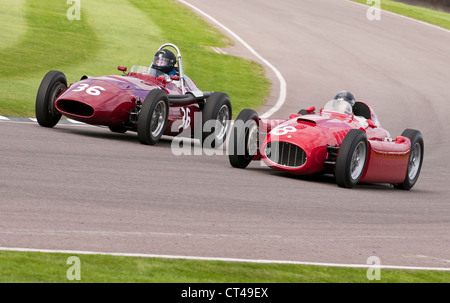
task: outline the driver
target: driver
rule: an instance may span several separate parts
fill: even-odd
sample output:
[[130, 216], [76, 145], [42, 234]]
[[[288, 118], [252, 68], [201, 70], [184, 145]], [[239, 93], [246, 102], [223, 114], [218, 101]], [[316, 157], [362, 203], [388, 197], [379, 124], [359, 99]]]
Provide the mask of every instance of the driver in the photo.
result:
[[351, 92], [344, 90], [339, 92], [338, 92], [334, 98], [334, 100], [342, 99], [343, 100], [348, 102], [352, 106], [352, 110], [354, 106], [356, 102], [356, 101], [353, 94]]
[[161, 49], [163, 50], [160, 50], [155, 54], [154, 59], [152, 63], [151, 68], [158, 70], [166, 74], [171, 75], [176, 75], [177, 73], [176, 68], [175, 70], [176, 57], [172, 51], [165, 49]]
[[354, 117], [356, 119], [363, 125], [367, 125], [366, 121], [370, 119], [374, 121], [375, 121], [375, 125], [379, 125], [379, 123], [375, 116], [371, 112], [370, 108], [362, 102], [358, 102], [356, 101], [354, 96], [351, 92], [343, 90], [343, 91], [338, 92], [335, 97], [334, 100], [342, 100], [348, 102], [351, 106]]
[[[356, 100], [354, 96], [351, 92], [344, 90], [339, 92], [335, 95], [335, 96], [333, 100], [342, 100], [348, 102], [351, 106], [353, 112], [354, 109], [354, 105], [356, 104]], [[302, 109], [297, 113], [302, 115], [315, 114], [314, 110], [310, 111], [303, 109]]]

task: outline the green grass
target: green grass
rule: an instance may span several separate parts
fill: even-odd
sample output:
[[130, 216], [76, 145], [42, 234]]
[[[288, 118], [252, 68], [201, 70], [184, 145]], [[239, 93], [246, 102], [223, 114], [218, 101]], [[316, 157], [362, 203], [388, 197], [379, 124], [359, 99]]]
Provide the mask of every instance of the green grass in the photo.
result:
[[[395, 13], [428, 23], [447, 29], [450, 29], [450, 13], [443, 12], [421, 7], [407, 4], [399, 2], [388, 0], [381, 0], [381, 9]], [[364, 4], [368, 4], [366, 0], [350, 0], [352, 1]]]
[[228, 47], [233, 43], [217, 30], [184, 6], [174, 1], [146, 0], [110, 0], [81, 2], [81, 20], [68, 21], [66, 13], [70, 6], [63, 1], [4, 0], [0, 6], [0, 65], [2, 69], [0, 76], [0, 115], [7, 116], [34, 117], [34, 105], [37, 91], [41, 80], [48, 71], [54, 69], [64, 72], [69, 82], [78, 81], [82, 75], [98, 76], [119, 73], [116, 66], [149, 65], [158, 47], [167, 41], [176, 44], [182, 52], [185, 73], [194, 80], [201, 90], [222, 91], [230, 96], [235, 114], [244, 108], [256, 108], [263, 104], [270, 91], [270, 82], [264, 76], [263, 67], [249, 60], [228, 55], [217, 54], [210, 47]]
[[[396, 270], [380, 269], [380, 280], [368, 281], [366, 268], [352, 268], [309, 266], [286, 264], [268, 264], [246, 263], [215, 261], [200, 261], [190, 260], [112, 256], [104, 255], [76, 255], [80, 260], [80, 282], [89, 283], [149, 283], [153, 282], [162, 283], [381, 283], [448, 283], [450, 279], [450, 272], [439, 271], [405, 270]], [[70, 254], [29, 252], [0, 251], [0, 283], [37, 283], [44, 282], [48, 283], [75, 282], [67, 280], [67, 272], [74, 263], [67, 264], [67, 260]]]

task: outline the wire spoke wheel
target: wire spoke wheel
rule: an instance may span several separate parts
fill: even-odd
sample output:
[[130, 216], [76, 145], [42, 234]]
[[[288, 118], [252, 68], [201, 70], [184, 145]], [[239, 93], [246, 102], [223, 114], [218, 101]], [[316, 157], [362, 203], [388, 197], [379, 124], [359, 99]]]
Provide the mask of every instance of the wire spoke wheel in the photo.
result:
[[402, 136], [407, 138], [410, 140], [411, 144], [407, 170], [405, 178], [403, 182], [399, 184], [394, 184], [394, 187], [398, 189], [409, 190], [414, 186], [417, 181], [419, 177], [422, 165], [424, 154], [424, 144], [423, 137], [420, 131], [412, 129], [407, 129], [403, 131]]
[[420, 165], [422, 157], [422, 149], [420, 144], [416, 143], [411, 149], [411, 153], [409, 162], [408, 167], [408, 176], [411, 180], [415, 179], [418, 174], [420, 169]]
[[351, 129], [347, 134], [340, 147], [336, 161], [335, 170], [335, 179], [338, 186], [346, 188], [351, 188], [358, 183], [364, 172], [367, 160], [368, 148], [368, 143], [366, 134], [364, 131], [357, 129]]
[[258, 126], [256, 122], [257, 121], [252, 120], [249, 125], [248, 128], [247, 150], [246, 151], [249, 156], [252, 156], [257, 154], [258, 148], [258, 139], [259, 135]]
[[350, 167], [351, 177], [354, 181], [355, 180], [360, 176], [364, 168], [364, 163], [365, 165], [367, 150], [366, 151], [366, 146], [363, 141], [359, 142], [352, 156], [351, 165]]
[[219, 92], [214, 92], [208, 97], [202, 110], [202, 129], [201, 133], [202, 135], [200, 139], [203, 147], [212, 148], [217, 148], [223, 144], [227, 136], [227, 134], [230, 128], [230, 121], [232, 114], [232, 108], [229, 96], [227, 94]]
[[153, 112], [152, 119], [150, 127], [150, 129], [152, 136], [156, 137], [163, 131], [165, 123], [166, 112], [166, 108], [165, 104], [163, 100], [160, 100], [157, 104], [155, 109]]
[[169, 108], [169, 103], [167, 94], [163, 91], [158, 89], [154, 89], [146, 96], [138, 117], [138, 127], [137, 125], [138, 139], [142, 144], [153, 145], [157, 143], [164, 132], [167, 124]]
[[224, 141], [223, 140], [227, 132], [230, 122], [229, 110], [228, 106], [224, 104], [220, 109], [217, 118], [216, 128], [215, 130], [216, 134], [216, 138], [220, 141]]

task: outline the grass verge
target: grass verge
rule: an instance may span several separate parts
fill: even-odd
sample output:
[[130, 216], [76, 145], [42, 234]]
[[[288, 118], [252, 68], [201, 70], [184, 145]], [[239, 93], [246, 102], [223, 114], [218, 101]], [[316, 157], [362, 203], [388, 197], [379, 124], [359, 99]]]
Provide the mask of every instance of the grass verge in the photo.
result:
[[225, 92], [231, 97], [234, 114], [244, 108], [256, 108], [263, 104], [270, 91], [270, 82], [264, 76], [264, 67], [249, 60], [228, 55], [217, 54], [210, 46], [225, 48], [233, 43], [217, 30], [186, 7], [174, 1], [145, 0], [103, 0], [82, 2], [81, 7], [80, 20], [68, 21], [67, 12], [71, 6], [60, 0], [39, 1], [27, 0], [6, 0], [0, 6], [0, 65], [3, 71], [0, 75], [0, 115], [6, 116], [35, 117], [34, 107], [37, 90], [44, 75], [50, 70], [59, 70], [66, 74], [69, 83], [77, 81], [84, 75], [99, 76], [119, 73], [116, 66], [149, 65], [158, 47], [167, 41], [176, 44], [182, 52], [185, 73], [203, 90]]
[[[390, 0], [381, 0], [381, 9], [418, 20], [450, 30], [450, 13], [448, 13], [427, 8], [416, 6], [394, 1]], [[367, 5], [369, 5], [366, 0], [350, 0], [352, 1]]]
[[[369, 283], [377, 282], [386, 283], [448, 283], [450, 279], [450, 272], [438, 271], [406, 270], [400, 270], [380, 269], [380, 280], [368, 281], [367, 276], [368, 270], [363, 268], [348, 268], [294, 265], [290, 264], [269, 264], [226, 262], [220, 261], [197, 261], [193, 260], [129, 257], [101, 255], [74, 255], [80, 259], [79, 267], [80, 278], [79, 282], [86, 283], [218, 283]], [[29, 283], [52, 283], [77, 282], [68, 280], [67, 273], [73, 274], [71, 266], [76, 263], [71, 262], [67, 263], [68, 258], [73, 255], [58, 253], [21, 252], [0, 251], [0, 282]]]

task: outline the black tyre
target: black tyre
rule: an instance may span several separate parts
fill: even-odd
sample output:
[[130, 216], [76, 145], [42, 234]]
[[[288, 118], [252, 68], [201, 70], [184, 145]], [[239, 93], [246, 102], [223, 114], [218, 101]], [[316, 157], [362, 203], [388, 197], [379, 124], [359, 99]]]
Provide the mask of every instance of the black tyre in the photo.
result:
[[257, 153], [259, 148], [259, 119], [258, 114], [254, 111], [249, 109], [245, 109], [240, 112], [235, 121], [230, 134], [230, 138], [228, 143], [229, 161], [232, 166], [236, 168], [246, 168]]
[[218, 92], [213, 92], [207, 99], [202, 111], [202, 135], [201, 142], [203, 147], [207, 147], [216, 148], [220, 146], [225, 142], [230, 126], [230, 121], [232, 117], [232, 108], [229, 96], [227, 94]]
[[357, 184], [363, 173], [366, 165], [368, 152], [368, 143], [366, 134], [364, 131], [357, 129], [351, 129], [348, 133], [340, 146], [336, 162], [335, 171], [335, 179], [338, 186], [346, 188], [351, 188]]
[[37, 120], [40, 125], [44, 127], [54, 127], [59, 121], [61, 117], [61, 113], [56, 110], [55, 106], [55, 102], [57, 98], [63, 91], [67, 89], [67, 81], [65, 75], [61, 72], [53, 70], [47, 73], [44, 77], [39, 87], [36, 99], [35, 108], [35, 112]]
[[167, 94], [163, 91], [159, 89], [154, 89], [146, 96], [139, 114], [137, 131], [139, 140], [142, 144], [153, 145], [158, 142], [164, 131], [167, 124], [169, 109], [169, 104]]
[[421, 132], [413, 129], [407, 129], [400, 135], [409, 138], [411, 145], [410, 153], [407, 172], [404, 181], [400, 184], [395, 184], [394, 187], [398, 189], [409, 190], [414, 186], [419, 177], [422, 165], [424, 153], [424, 141]]

